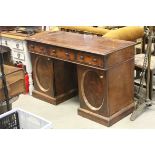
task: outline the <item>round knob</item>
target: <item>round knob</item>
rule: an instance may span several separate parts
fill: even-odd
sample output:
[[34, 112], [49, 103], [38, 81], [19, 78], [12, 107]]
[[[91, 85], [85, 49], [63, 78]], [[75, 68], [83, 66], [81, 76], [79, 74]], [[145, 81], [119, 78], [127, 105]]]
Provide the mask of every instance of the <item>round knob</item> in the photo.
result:
[[6, 40], [5, 41], [5, 45], [7, 45], [8, 44]]
[[98, 60], [95, 58], [93, 58], [93, 62], [96, 62]]
[[33, 43], [32, 45], [30, 45], [31, 48], [35, 48], [34, 47]]
[[84, 56], [80, 56], [80, 59], [83, 60], [84, 58]]
[[39, 48], [42, 50], [40, 51], [44, 51], [44, 48], [43, 47]]
[[51, 53], [52, 55], [56, 55], [56, 50], [54, 48]]
[[103, 77], [103, 75], [100, 75], [101, 80]]
[[69, 56], [69, 53], [68, 52], [64, 53], [68, 56]]
[[16, 47], [19, 48], [19, 44], [17, 42]]

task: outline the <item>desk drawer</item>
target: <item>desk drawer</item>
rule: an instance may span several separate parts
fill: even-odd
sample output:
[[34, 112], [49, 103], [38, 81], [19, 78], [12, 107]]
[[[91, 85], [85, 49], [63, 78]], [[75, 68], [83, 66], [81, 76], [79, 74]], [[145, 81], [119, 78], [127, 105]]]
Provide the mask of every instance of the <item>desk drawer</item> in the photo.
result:
[[45, 53], [46, 55], [54, 57], [57, 57], [57, 47], [53, 46], [47, 46], [47, 49]]
[[63, 59], [64, 60], [68, 60], [75, 61], [75, 55], [73, 51], [69, 49], [65, 49], [59, 48], [57, 50], [57, 57]]
[[36, 53], [45, 54], [47, 49], [48, 48], [44, 45], [40, 44], [39, 44], [32, 43], [28, 44], [28, 51], [35, 52]]
[[81, 63], [90, 65], [99, 67], [103, 67], [103, 61], [102, 56], [98, 56], [98, 55], [91, 54], [80, 52], [77, 54], [77, 61]]
[[33, 52], [34, 52], [35, 46], [35, 44], [33, 43], [28, 43], [27, 45], [28, 51]]
[[4, 37], [2, 37], [2, 45], [6, 46], [10, 46], [11, 42], [10, 40]]
[[75, 60], [75, 56], [73, 51], [69, 49], [67, 49], [56, 47], [52, 46], [54, 47], [50, 46], [52, 47], [48, 47], [47, 54], [48, 55], [50, 56], [59, 58], [65, 60], [69, 60], [74, 61]]
[[15, 49], [24, 50], [23, 41], [17, 40], [12, 40], [12, 48]]

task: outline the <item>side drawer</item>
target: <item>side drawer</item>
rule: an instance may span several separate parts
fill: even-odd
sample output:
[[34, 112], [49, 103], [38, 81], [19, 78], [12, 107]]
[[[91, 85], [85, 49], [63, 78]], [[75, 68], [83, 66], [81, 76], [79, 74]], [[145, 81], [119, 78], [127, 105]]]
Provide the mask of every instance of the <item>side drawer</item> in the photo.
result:
[[45, 54], [47, 49], [46, 45], [45, 45], [38, 43], [29, 43], [28, 46], [28, 51], [42, 54]]
[[103, 67], [103, 58], [104, 57], [93, 54], [86, 53], [80, 52], [78, 52], [77, 57], [77, 62], [84, 63], [82, 64], [87, 64], [93, 66], [99, 67]]
[[24, 49], [23, 43], [24, 45], [23, 41], [19, 40], [13, 40], [15, 39], [11, 40], [12, 44], [12, 48], [14, 49], [18, 49], [23, 51]]

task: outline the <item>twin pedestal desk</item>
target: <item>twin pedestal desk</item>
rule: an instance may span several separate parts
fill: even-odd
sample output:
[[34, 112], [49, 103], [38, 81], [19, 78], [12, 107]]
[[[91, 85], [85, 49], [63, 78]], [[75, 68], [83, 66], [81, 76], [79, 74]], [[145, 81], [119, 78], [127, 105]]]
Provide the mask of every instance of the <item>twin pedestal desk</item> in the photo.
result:
[[63, 102], [79, 93], [80, 108], [78, 110], [78, 114], [84, 117], [107, 126], [110, 126], [132, 112], [134, 105], [133, 98], [134, 100], [134, 47], [135, 43], [127, 41], [115, 40], [89, 35], [60, 31], [56, 32], [43, 32], [32, 36], [27, 39], [28, 50], [31, 54], [34, 87], [33, 96], [53, 104], [57, 104]]

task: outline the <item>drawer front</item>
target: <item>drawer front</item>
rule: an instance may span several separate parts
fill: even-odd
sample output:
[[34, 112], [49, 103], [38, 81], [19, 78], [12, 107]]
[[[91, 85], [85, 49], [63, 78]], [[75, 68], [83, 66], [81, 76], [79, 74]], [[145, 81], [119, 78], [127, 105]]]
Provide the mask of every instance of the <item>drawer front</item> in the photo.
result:
[[5, 46], [10, 46], [11, 42], [10, 44], [11, 41], [9, 39], [2, 37], [2, 45]]
[[35, 46], [35, 44], [33, 43], [29, 43], [27, 44], [28, 50], [28, 51], [33, 52], [34, 52]]
[[24, 48], [24, 42], [23, 41], [14, 39], [2, 37], [2, 45], [5, 46], [6, 46], [12, 49], [22, 50], [23, 52]]
[[13, 49], [24, 50], [24, 48], [23, 43], [24, 45], [23, 41], [17, 40], [12, 40], [12, 47]]
[[45, 54], [46, 55], [53, 57], [57, 57], [57, 53], [58, 49], [57, 51], [58, 48], [53, 46], [47, 46], [47, 48]]
[[28, 45], [28, 50], [32, 52], [43, 54], [45, 54], [47, 49], [45, 48], [47, 48], [46, 45], [39, 44], [31, 43], [29, 44]]
[[62, 59], [65, 60], [75, 61], [75, 56], [74, 52], [68, 49], [66, 49], [58, 48], [57, 51], [57, 57]]
[[46, 55], [59, 58], [65, 60], [75, 61], [75, 55], [73, 51], [69, 49], [62, 48], [56, 47], [52, 46], [54, 47], [51, 46], [47, 48], [47, 53], [45, 53]]
[[79, 52], [77, 55], [77, 62], [78, 62], [89, 65], [99, 67], [103, 67], [103, 61], [102, 57], [97, 55], [84, 53], [85, 52]]
[[57, 47], [46, 45], [38, 43], [28, 43], [28, 51], [35, 53], [42, 54], [46, 56], [50, 56], [55, 57], [57, 56]]
[[18, 52], [20, 51], [13, 50], [13, 58], [20, 61], [25, 61], [25, 56], [23, 52]]

